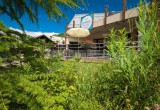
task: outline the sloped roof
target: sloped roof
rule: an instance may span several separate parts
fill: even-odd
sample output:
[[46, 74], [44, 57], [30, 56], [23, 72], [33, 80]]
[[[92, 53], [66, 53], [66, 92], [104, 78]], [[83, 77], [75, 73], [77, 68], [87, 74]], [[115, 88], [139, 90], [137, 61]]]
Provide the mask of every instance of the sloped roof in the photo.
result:
[[45, 39], [46, 42], [53, 42], [52, 39], [51, 39], [45, 35], [41, 35], [35, 38], [40, 39]]
[[59, 44], [63, 44], [62, 43], [64, 40], [64, 38], [55, 36], [51, 35], [53, 36], [49, 36], [42, 34], [44, 35], [41, 35], [35, 38], [45, 39], [47, 43], [48, 42], [50, 41], [51, 42], [55, 42], [56, 41], [57, 42], [58, 40]]
[[51, 40], [52, 38], [52, 41], [58, 41], [61, 45], [62, 43], [62, 42], [66, 39], [62, 37], [52, 36]]

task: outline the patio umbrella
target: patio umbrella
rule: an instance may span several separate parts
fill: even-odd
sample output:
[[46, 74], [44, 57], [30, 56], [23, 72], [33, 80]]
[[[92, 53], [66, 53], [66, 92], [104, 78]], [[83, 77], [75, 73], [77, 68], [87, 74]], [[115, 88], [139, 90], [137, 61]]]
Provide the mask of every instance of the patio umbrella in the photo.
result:
[[79, 53], [79, 38], [86, 37], [90, 35], [90, 34], [89, 30], [82, 28], [73, 28], [69, 29], [66, 33], [69, 37], [73, 37], [78, 38], [78, 55]]
[[68, 36], [73, 37], [81, 38], [82, 37], [86, 37], [90, 35], [90, 34], [89, 30], [82, 28], [73, 28], [69, 29], [66, 33]]

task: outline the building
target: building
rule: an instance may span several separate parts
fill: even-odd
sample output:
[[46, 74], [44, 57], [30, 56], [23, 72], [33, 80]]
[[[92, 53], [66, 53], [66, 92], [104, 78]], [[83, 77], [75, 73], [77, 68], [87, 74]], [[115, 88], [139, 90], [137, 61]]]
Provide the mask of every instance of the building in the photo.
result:
[[53, 42], [51, 38], [50, 38], [45, 35], [41, 35], [36, 37], [37, 39], [41, 39], [45, 40], [46, 43], [51, 42]]
[[64, 41], [64, 39], [65, 38], [54, 35], [50, 36], [43, 34], [44, 35], [40, 35], [34, 38], [41, 39], [45, 40], [46, 43], [50, 42], [60, 44], [58, 45], [63, 45]]
[[[104, 13], [77, 14], [75, 14], [75, 15], [71, 21], [67, 27], [66, 25], [66, 31], [71, 28], [75, 28], [79, 27], [87, 29], [90, 31], [90, 35], [88, 37], [84, 38], [75, 38], [71, 37], [66, 35], [65, 39], [66, 47], [68, 54], [65, 55], [69, 56], [68, 55], [72, 57], [73, 56], [78, 52], [82, 57], [107, 57], [105, 56], [109, 54], [106, 52], [105, 44], [104, 44], [107, 39], [106, 39], [105, 35], [110, 34], [110, 31], [113, 27], [115, 30], [119, 30], [125, 28], [127, 33], [127, 38], [130, 40], [131, 44], [130, 42], [129, 46], [135, 46], [139, 47], [140, 45], [139, 43], [140, 39], [138, 35], [138, 30], [136, 26], [136, 22], [138, 19], [138, 11], [137, 7], [127, 10], [126, 7], [126, 0], [123, 0], [123, 10], [119, 12], [113, 12], [109, 13], [108, 11], [108, 7], [106, 7], [105, 6]], [[88, 50], [87, 51], [79, 45], [83, 40], [85, 40], [87, 39], [91, 40], [97, 45]], [[152, 2], [156, 2], [156, 0], [152, 0]]]
[[[80, 42], [85, 39], [89, 39], [93, 40], [94, 43], [104, 43], [105, 38], [104, 35], [110, 33], [110, 29], [114, 28], [116, 30], [123, 29], [121, 28], [126, 28], [127, 34], [128, 32], [128, 37], [132, 39], [132, 41], [137, 41], [138, 37], [138, 34], [135, 22], [137, 20], [138, 14], [137, 8], [133, 8], [133, 9], [126, 10], [125, 6], [123, 6], [123, 11], [119, 12], [113, 12], [109, 13], [108, 11], [108, 7], [105, 7], [105, 12], [103, 13], [93, 13], [92, 24], [92, 29], [90, 29], [90, 36], [89, 36], [86, 38], [80, 38]], [[88, 15], [89, 14], [76, 14], [71, 21], [67, 27], [67, 30], [71, 28], [81, 27], [81, 21], [82, 17], [84, 17]], [[77, 42], [77, 38], [73, 38], [68, 36], [66, 36], [66, 44], [72, 44], [73, 42]]]

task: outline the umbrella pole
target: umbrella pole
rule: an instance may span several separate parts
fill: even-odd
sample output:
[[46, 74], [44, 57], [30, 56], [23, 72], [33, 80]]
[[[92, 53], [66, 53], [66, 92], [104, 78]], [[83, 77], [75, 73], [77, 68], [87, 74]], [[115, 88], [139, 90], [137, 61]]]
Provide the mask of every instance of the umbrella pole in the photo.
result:
[[78, 57], [79, 55], [79, 36], [78, 38]]

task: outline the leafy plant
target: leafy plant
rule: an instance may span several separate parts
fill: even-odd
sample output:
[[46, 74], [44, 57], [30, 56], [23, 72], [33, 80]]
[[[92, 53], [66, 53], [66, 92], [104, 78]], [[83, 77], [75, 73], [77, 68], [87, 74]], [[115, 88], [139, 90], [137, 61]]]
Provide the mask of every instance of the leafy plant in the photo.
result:
[[160, 48], [159, 50], [160, 42], [159, 37], [160, 35], [158, 27], [158, 21], [156, 13], [157, 13], [157, 5], [152, 3], [152, 9], [148, 8], [148, 5], [143, 5], [141, 1], [138, 11], [139, 11], [139, 19], [136, 24], [138, 28], [139, 35], [142, 39], [142, 44], [141, 51], [139, 52], [133, 48], [126, 48], [128, 42], [125, 29], [119, 30], [117, 33], [115, 30], [111, 30], [111, 34], [109, 35], [110, 41], [108, 47], [110, 53], [113, 58], [112, 62], [108, 64], [102, 68], [100, 74], [97, 73], [97, 87], [96, 92], [98, 100], [104, 105], [106, 109], [132, 109], [139, 110], [143, 109], [147, 106], [155, 103], [159, 103], [159, 94], [160, 94], [159, 90], [160, 79], [158, 78], [160, 69], [158, 60], [160, 56]]
[[75, 54], [74, 58], [73, 59], [78, 62], [82, 61], [81, 60], [81, 55], [79, 54]]
[[84, 48], [88, 49], [89, 47], [90, 49], [93, 44], [93, 41], [91, 40], [85, 40], [81, 42], [81, 46]]

